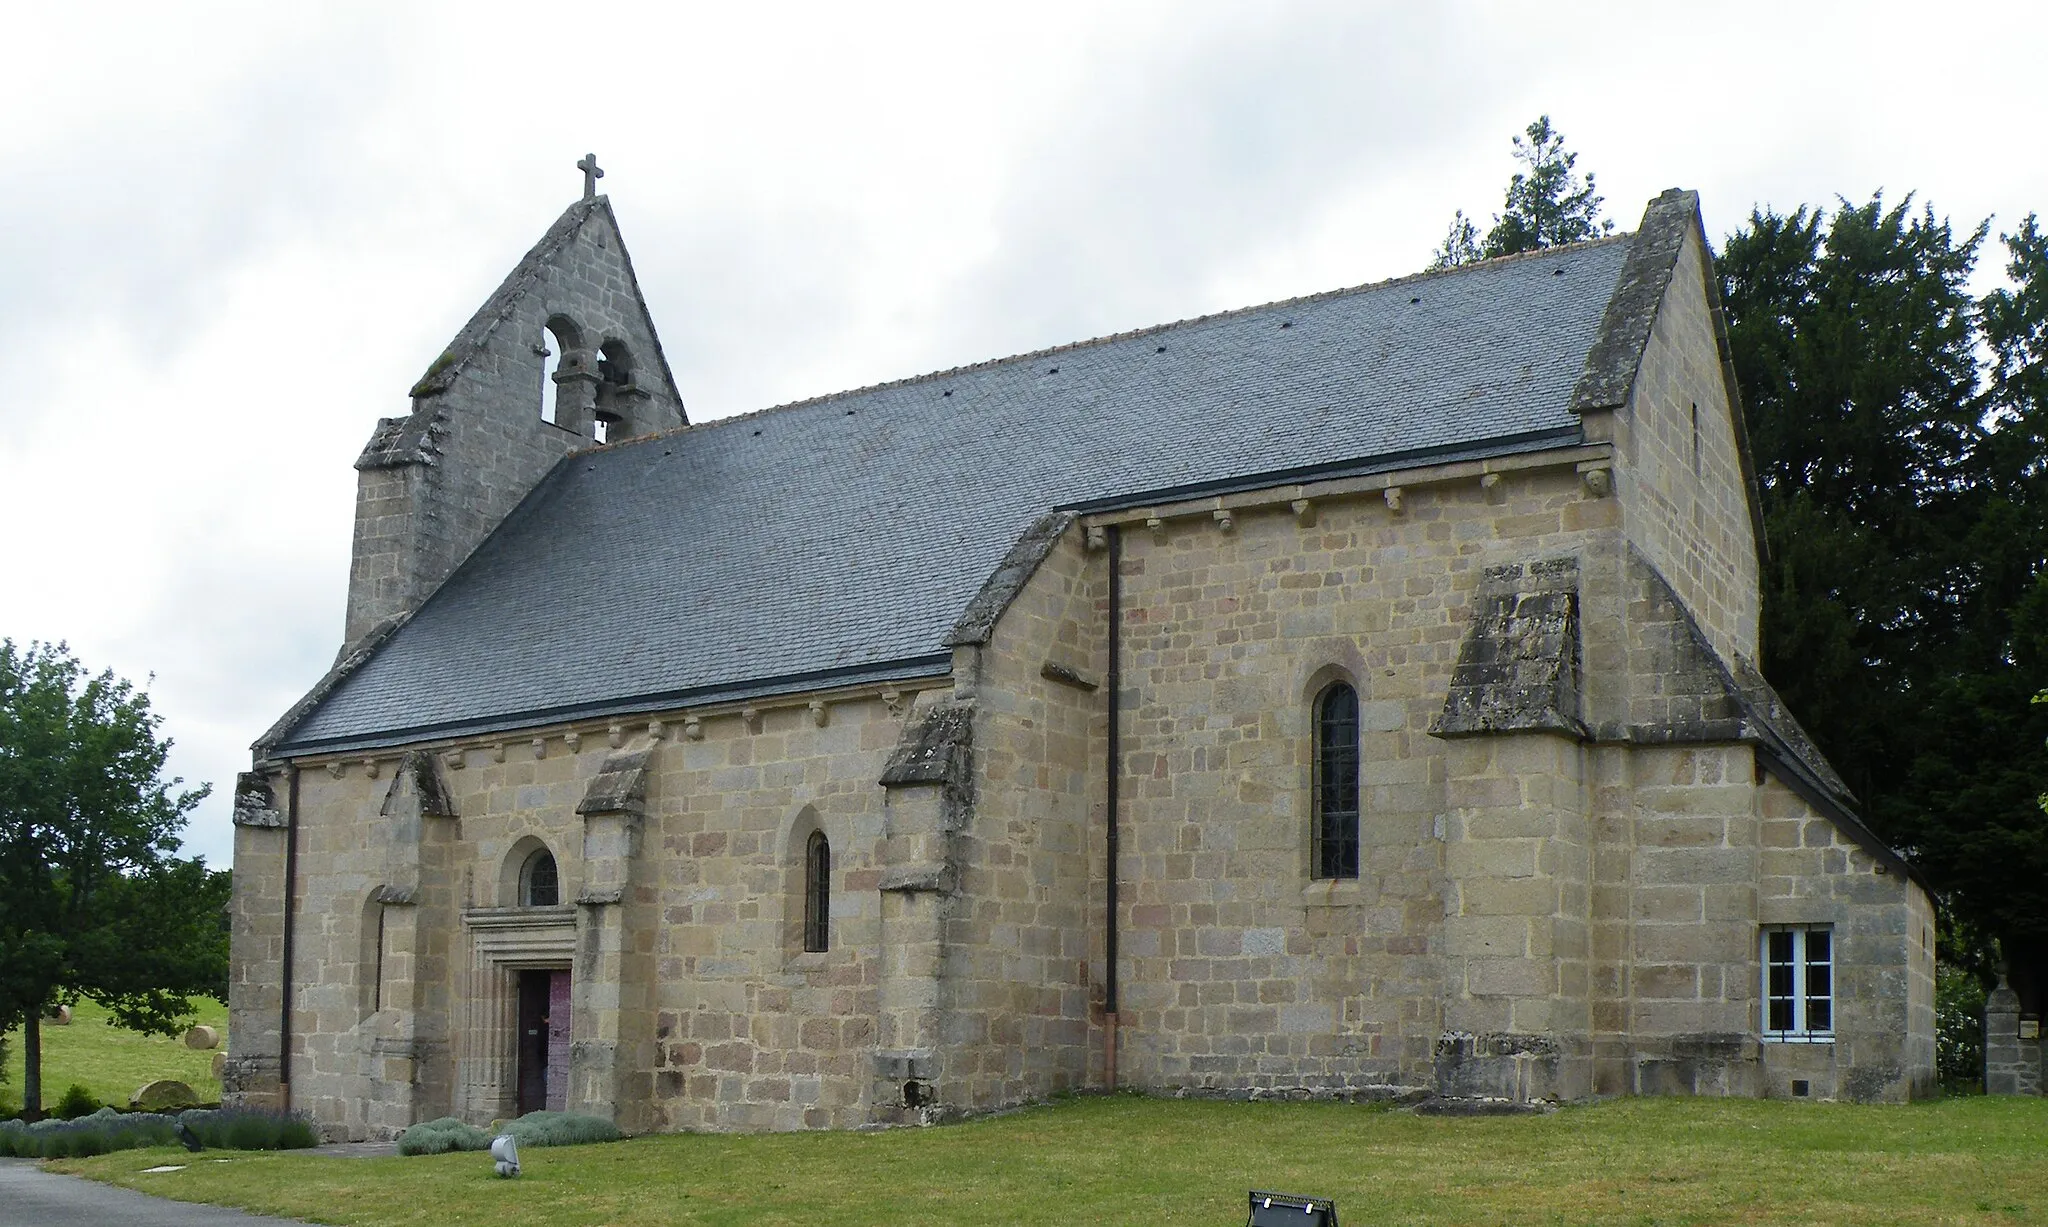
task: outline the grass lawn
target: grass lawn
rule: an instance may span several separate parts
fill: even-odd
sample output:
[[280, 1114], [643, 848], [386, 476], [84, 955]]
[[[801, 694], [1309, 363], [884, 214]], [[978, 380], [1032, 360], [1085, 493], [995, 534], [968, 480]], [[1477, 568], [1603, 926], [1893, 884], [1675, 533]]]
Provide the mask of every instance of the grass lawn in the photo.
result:
[[[185, 1048], [181, 1038], [144, 1035], [113, 1026], [105, 1008], [86, 1000], [73, 1005], [73, 1022], [67, 1026], [42, 1025], [43, 1107], [52, 1110], [71, 1083], [81, 1084], [101, 1101], [125, 1108], [136, 1089], [155, 1079], [174, 1078], [190, 1085], [203, 1103], [220, 1099], [220, 1082], [210, 1074], [214, 1050], [197, 1051]], [[21, 1030], [7, 1033], [7, 1058], [4, 1081], [0, 1081], [0, 1116], [11, 1116], [22, 1106], [23, 1054]], [[226, 1039], [227, 1007], [209, 998], [194, 998], [198, 1023], [215, 1027]]]
[[[1565, 1110], [1548, 1117], [1441, 1119], [1343, 1105], [1191, 1102], [1117, 1097], [1076, 1100], [954, 1126], [860, 1134], [674, 1135], [522, 1153], [524, 1177], [499, 1181], [481, 1153], [358, 1161], [276, 1153], [222, 1158], [157, 1150], [53, 1162], [48, 1166], [166, 1195], [332, 1224], [384, 1225], [843, 1225], [891, 1223], [1241, 1225], [1250, 1187], [1333, 1196], [1345, 1224], [2000, 1224], [2048, 1221], [2048, 1100], [1956, 1099], [1903, 1108], [1690, 1099], [1622, 1100]], [[141, 1174], [157, 1163], [190, 1163], [177, 1173]]]

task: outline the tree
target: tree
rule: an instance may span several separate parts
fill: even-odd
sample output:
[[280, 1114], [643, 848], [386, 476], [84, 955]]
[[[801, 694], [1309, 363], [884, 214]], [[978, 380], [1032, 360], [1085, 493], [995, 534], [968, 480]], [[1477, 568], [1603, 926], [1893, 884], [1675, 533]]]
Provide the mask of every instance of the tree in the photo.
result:
[[106, 671], [90, 677], [64, 646], [0, 640], [0, 951], [0, 1030], [23, 1027], [25, 1109], [33, 1116], [41, 1111], [40, 1019], [56, 1005], [88, 997], [108, 1007], [119, 1026], [173, 1035], [192, 1014], [190, 994], [225, 995], [227, 973], [225, 917], [229, 874], [209, 871], [200, 859], [177, 859], [177, 834], [208, 788], [178, 791], [183, 781], [162, 776], [171, 741], [157, 737], [160, 718], [151, 712], [148, 695]]
[[1460, 210], [1455, 214], [1444, 243], [1433, 252], [1430, 270], [1440, 270], [1484, 259], [1588, 240], [1612, 232], [1613, 223], [1599, 216], [1603, 198], [1597, 194], [1594, 175], [1589, 172], [1582, 183], [1575, 172], [1577, 154], [1565, 150], [1564, 139], [1545, 114], [1513, 139], [1513, 156], [1526, 168], [1513, 174], [1505, 194], [1505, 212], [1496, 215], [1483, 243], [1479, 242], [1476, 225]]
[[2016, 990], [2037, 1006], [2048, 987], [2048, 829], [2035, 798], [2048, 789], [2048, 707], [2026, 701], [2048, 683], [2048, 481], [2043, 469], [2044, 338], [2048, 338], [2048, 251], [2032, 220], [2005, 240], [2011, 286], [1975, 301], [1966, 286], [1989, 227], [1962, 235], [1910, 198], [1887, 209], [1880, 197], [1833, 212], [1802, 208], [1787, 216], [1760, 210], [1726, 243], [1720, 260], [1733, 360], [1747, 405], [1770, 554], [1764, 585], [1763, 667], [1853, 788], [1872, 827], [1911, 856], [1936, 887], [1945, 917], [1945, 956], [1983, 967], [1993, 938], [2005, 952]]

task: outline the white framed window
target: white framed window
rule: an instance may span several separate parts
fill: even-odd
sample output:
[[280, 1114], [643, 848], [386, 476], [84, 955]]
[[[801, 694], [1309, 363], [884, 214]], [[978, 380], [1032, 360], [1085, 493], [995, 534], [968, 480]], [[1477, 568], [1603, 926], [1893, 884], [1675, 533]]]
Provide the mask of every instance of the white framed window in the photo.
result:
[[1834, 1027], [1832, 926], [1787, 926], [1766, 928], [1761, 937], [1762, 971], [1762, 1037], [1767, 1041], [1832, 1043]]

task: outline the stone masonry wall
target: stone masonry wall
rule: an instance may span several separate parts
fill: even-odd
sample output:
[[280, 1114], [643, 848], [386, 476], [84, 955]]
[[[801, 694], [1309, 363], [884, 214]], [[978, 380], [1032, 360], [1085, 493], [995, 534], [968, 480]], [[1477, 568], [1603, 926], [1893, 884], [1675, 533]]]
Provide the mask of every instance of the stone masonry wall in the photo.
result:
[[1597, 978], [1596, 1093], [1755, 1094], [1759, 938], [1756, 919], [1758, 880], [1754, 754], [1745, 744], [1601, 749], [1596, 808], [1595, 946], [1602, 974]]
[[237, 820], [235, 828], [234, 864], [237, 869], [230, 905], [229, 1055], [223, 1072], [223, 1102], [233, 1105], [276, 1109], [282, 1106], [279, 1071], [283, 938], [283, 896], [286, 837], [281, 815], [273, 807], [262, 816], [263, 826]]
[[[880, 774], [914, 693], [907, 685], [889, 696], [841, 696], [741, 712], [704, 713], [694, 730], [681, 712], [618, 729], [620, 744], [649, 748], [647, 809], [623, 903], [645, 918], [619, 934], [627, 983], [594, 996], [577, 1023], [618, 1037], [618, 1087], [645, 1088], [646, 1102], [614, 1104], [622, 1123], [633, 1128], [781, 1129], [854, 1126], [867, 1120], [874, 1036]], [[517, 863], [539, 841], [556, 856], [565, 904], [576, 902], [590, 882], [578, 805], [613, 749], [609, 728], [546, 728], [441, 754], [454, 809], [441, 868], [423, 867], [417, 914], [427, 917], [440, 890], [449, 898], [444, 921], [418, 925], [424, 957], [387, 947], [387, 977], [401, 955], [421, 1001], [446, 1000], [450, 1043], [416, 1072], [422, 1085], [449, 1084], [493, 1024], [479, 1014], [502, 996], [504, 970], [472, 958], [478, 923], [516, 920]], [[294, 1101], [335, 1137], [386, 1134], [398, 1123], [365, 1109], [395, 1021], [373, 1012], [375, 892], [390, 876], [390, 817], [382, 812], [396, 763], [388, 755], [303, 771], [293, 1056]], [[825, 831], [832, 849], [832, 942], [826, 953], [801, 949], [803, 842], [813, 828]], [[483, 1123], [509, 1109], [457, 1086], [454, 1111]], [[574, 908], [578, 933], [597, 924], [609, 903], [591, 899]], [[515, 964], [572, 966], [567, 944], [560, 955]]]
[[1766, 778], [1761, 785], [1759, 925], [1831, 925], [1834, 933], [1836, 992], [1835, 1038], [1833, 1044], [1763, 1044], [1764, 1095], [1791, 1096], [1793, 1079], [1807, 1081], [1809, 1096], [1860, 1101], [1896, 1101], [1935, 1093], [1932, 903], [1918, 885], [1873, 858], [1778, 779]]
[[[1436, 1046], [1444, 1031], [1446, 911], [1474, 916], [1541, 902], [1541, 916], [1554, 915], [1554, 888], [1504, 866], [1499, 898], [1452, 897], [1446, 866], [1447, 743], [1430, 736], [1484, 568], [1580, 552], [1613, 532], [1617, 509], [1565, 469], [1409, 489], [1394, 506], [1375, 494], [1314, 505], [1311, 524], [1280, 507], [1237, 514], [1228, 530], [1210, 516], [1163, 522], [1160, 532], [1126, 531], [1124, 657], [1124, 1080], [1145, 1087], [1339, 1086], [1434, 1079]], [[1315, 881], [1309, 874], [1310, 705], [1323, 686], [1339, 678], [1356, 686], [1361, 702], [1363, 789], [1361, 876], [1355, 881]], [[1532, 885], [1546, 892], [1543, 900], [1506, 898]]]
[[1615, 488], [1630, 538], [1672, 585], [1724, 659], [1757, 658], [1760, 617], [1760, 595], [1757, 550], [1712, 313], [1702, 287], [1707, 273], [1698, 234], [1687, 235], [1643, 357], [1628, 409], [1618, 424]]
[[960, 842], [961, 905], [947, 932], [949, 1003], [946, 1044], [964, 1107], [987, 1109], [1087, 1086], [1091, 1060], [1097, 1063], [1101, 1000], [1103, 736], [1105, 707], [1107, 555], [1086, 553], [1078, 528], [1068, 530], [1008, 608], [987, 646], [960, 650], [974, 659], [964, 670], [976, 705], [977, 786], [971, 825]]

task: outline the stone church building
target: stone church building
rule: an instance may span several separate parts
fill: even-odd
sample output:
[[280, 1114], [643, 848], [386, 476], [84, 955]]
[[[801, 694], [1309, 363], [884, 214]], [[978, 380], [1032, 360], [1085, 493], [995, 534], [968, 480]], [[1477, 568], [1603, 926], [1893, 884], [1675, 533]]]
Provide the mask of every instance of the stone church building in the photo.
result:
[[411, 414], [379, 422], [361, 456], [345, 644], [332, 671], [261, 739], [237, 789], [229, 1101], [305, 1110], [333, 1136], [379, 1136], [449, 1113], [480, 1123], [545, 1106], [603, 1114], [627, 1130], [832, 1128], [944, 1118], [1088, 1088], [1552, 1099], [1658, 1093], [1904, 1100], [1934, 1084], [1934, 912], [1913, 870], [1857, 821], [1853, 799], [1757, 671], [1762, 533], [1738, 390], [1696, 197], [1674, 190], [1651, 201], [1636, 233], [1145, 329], [692, 425], [606, 198], [589, 194], [563, 214], [411, 389]]

